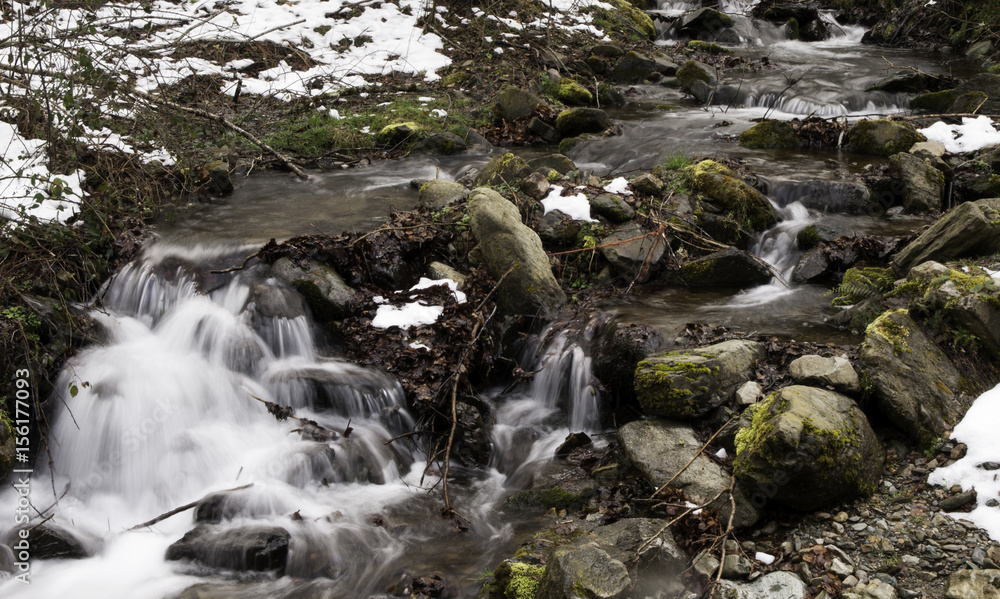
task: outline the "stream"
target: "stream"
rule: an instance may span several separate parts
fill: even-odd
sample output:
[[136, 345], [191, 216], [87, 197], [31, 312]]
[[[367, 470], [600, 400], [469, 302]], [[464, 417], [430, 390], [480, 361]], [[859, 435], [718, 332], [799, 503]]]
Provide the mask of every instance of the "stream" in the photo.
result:
[[[513, 553], [545, 520], [511, 508], [503, 501], [551, 469], [551, 456], [569, 432], [602, 433], [588, 355], [593, 330], [569, 330], [558, 322], [523, 345], [521, 366], [537, 373], [531, 385], [481, 391], [495, 413], [490, 467], [457, 471], [452, 500], [470, 521], [470, 531], [457, 534], [440, 515], [439, 471], [425, 462], [428, 448], [405, 438], [387, 444], [414, 424], [399, 384], [384, 374], [349, 363], [325, 342], [307, 313], [281, 304], [288, 291], [265, 271], [250, 268], [227, 276], [211, 272], [236, 264], [270, 238], [368, 228], [392, 209], [411, 209], [417, 201], [410, 179], [460, 176], [467, 168], [481, 166], [489, 156], [413, 158], [315, 176], [305, 183], [284, 174], [263, 174], [243, 181], [232, 197], [179, 209], [156, 226], [157, 239], [107, 283], [92, 312], [107, 332], [107, 342], [83, 350], [64, 367], [50, 420], [51, 471], [40, 458], [32, 476], [31, 503], [40, 510], [57, 502], [50, 526], [70, 528], [94, 558], [33, 561], [30, 585], [0, 579], [0, 597], [162, 599], [203, 583], [217, 597], [347, 598], [403, 596], [412, 577], [440, 574], [454, 597], [474, 597], [479, 576]], [[861, 45], [862, 29], [831, 24], [832, 38], [810, 43], [786, 40], [780, 27], [735, 14], [741, 43], [728, 46], [752, 57], [767, 56], [772, 68], [743, 74], [741, 106], [696, 106], [675, 87], [636, 85], [626, 107], [609, 112], [623, 127], [622, 134], [577, 144], [569, 157], [598, 176], [635, 175], [679, 151], [691, 156], [741, 156], [763, 180], [782, 220], [759, 239], [753, 250], [786, 279], [743, 291], [670, 289], [639, 293], [603, 307], [617, 320], [671, 327], [699, 321], [802, 341], [858, 342], [824, 322], [834, 313], [824, 286], [787, 283], [798, 256], [794, 236], [806, 225], [822, 222], [867, 232], [911, 230], [923, 222], [809, 209], [800, 200], [810, 181], [842, 181], [874, 160], [833, 150], [777, 151], [747, 150], [719, 137], [736, 135], [765, 114], [779, 118], [887, 114], [903, 111], [908, 97], [864, 90], [888, 72], [886, 59], [934, 73], [959, 73], [966, 67], [909, 52]], [[136, 524], [218, 492], [197, 517], [234, 533], [287, 531], [287, 567], [283, 577], [219, 570], [163, 559], [169, 546], [195, 527], [191, 510], [134, 531]], [[299, 423], [275, 420], [254, 397], [292, 407], [297, 414], [338, 432], [353, 427], [351, 435], [321, 444], [290, 433]], [[669, 17], [698, 6], [667, 0], [655, 11]], [[0, 509], [13, 514], [18, 496], [8, 489], [0, 497]], [[742, 14], [750, 3], [723, 1], [723, 9]], [[664, 27], [662, 43], [674, 43], [673, 32]], [[656, 108], [665, 103], [682, 107], [668, 113]]]

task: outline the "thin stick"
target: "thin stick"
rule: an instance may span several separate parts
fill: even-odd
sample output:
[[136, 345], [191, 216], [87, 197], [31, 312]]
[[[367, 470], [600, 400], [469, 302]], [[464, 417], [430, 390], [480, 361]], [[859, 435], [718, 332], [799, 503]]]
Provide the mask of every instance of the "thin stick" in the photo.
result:
[[688, 462], [664, 484], [651, 495], [650, 499], [654, 498], [665, 489], [692, 464], [702, 453], [708, 446], [725, 427], [734, 420], [734, 416], [725, 423], [711, 436]]
[[699, 509], [704, 509], [725, 493], [727, 489], [722, 489], [711, 499], [701, 505], [691, 507], [663, 526], [640, 546], [636, 551], [634, 560], [637, 561], [643, 550], [648, 546], [666, 530], [675, 523], [692, 512]]
[[[195, 507], [202, 499], [184, 505], [164, 513], [146, 522], [134, 526], [128, 529], [128, 531], [149, 527], [176, 514], [186, 511]], [[248, 484], [222, 491], [224, 493], [232, 492], [244, 489], [253, 486], [253, 482]]]

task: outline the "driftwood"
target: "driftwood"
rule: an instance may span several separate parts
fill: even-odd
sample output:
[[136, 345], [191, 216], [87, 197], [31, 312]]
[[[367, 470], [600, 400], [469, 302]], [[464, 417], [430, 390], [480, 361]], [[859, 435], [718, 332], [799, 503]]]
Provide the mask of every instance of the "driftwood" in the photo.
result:
[[[162, 514], [150, 520], [132, 527], [127, 530], [132, 531], [137, 529], [149, 527], [177, 514], [194, 508], [201, 500], [202, 499], [180, 506]], [[233, 492], [251, 487], [253, 483], [248, 484], [221, 491], [225, 493]]]

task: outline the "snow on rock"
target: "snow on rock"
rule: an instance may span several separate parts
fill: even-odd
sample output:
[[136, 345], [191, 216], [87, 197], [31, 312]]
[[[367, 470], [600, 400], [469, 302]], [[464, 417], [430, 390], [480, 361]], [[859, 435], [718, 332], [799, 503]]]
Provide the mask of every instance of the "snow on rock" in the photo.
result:
[[996, 442], [996, 423], [1000, 421], [1000, 385], [979, 396], [952, 433], [952, 438], [969, 446], [966, 456], [949, 466], [936, 469], [928, 477], [928, 483], [949, 487], [958, 483], [965, 491], [976, 488], [979, 504], [972, 512], [955, 515], [971, 521], [984, 530], [995, 540], [1000, 541], [1000, 509], [986, 506], [985, 502], [992, 498], [996, 498], [1000, 492], [1000, 481], [996, 471], [980, 467], [987, 462], [1000, 463], [1000, 446]]
[[619, 177], [606, 184], [603, 189], [609, 193], [623, 195], [632, 195], [632, 192], [628, 190], [628, 181], [623, 177]]
[[595, 220], [590, 215], [590, 205], [587, 196], [582, 193], [564, 197], [561, 195], [563, 187], [553, 185], [550, 189], [548, 196], [541, 201], [546, 213], [550, 212], [554, 210], [559, 210], [573, 219], [594, 222]]
[[928, 127], [917, 131], [930, 140], [941, 142], [949, 153], [959, 153], [975, 151], [987, 146], [1000, 143], [1000, 133], [996, 129], [991, 119], [985, 115], [975, 118], [963, 117], [962, 125], [949, 125], [943, 122], [939, 121]]

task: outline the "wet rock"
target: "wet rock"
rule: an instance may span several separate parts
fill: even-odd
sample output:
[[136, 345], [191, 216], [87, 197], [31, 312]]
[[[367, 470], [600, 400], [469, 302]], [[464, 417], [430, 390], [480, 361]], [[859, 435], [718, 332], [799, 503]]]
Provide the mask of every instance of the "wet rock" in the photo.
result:
[[214, 194], [224, 196], [233, 193], [235, 188], [231, 176], [228, 163], [222, 160], [216, 160], [205, 164], [202, 168], [208, 175], [209, 182], [208, 183], [209, 190]]
[[443, 133], [435, 133], [419, 141], [413, 148], [412, 153], [424, 153], [442, 155], [451, 155], [466, 151], [467, 147], [465, 142], [462, 137], [450, 132]]
[[994, 50], [993, 42], [987, 39], [974, 43], [967, 48], [964, 54], [966, 57], [975, 60], [979, 60], [987, 58], [993, 54]]
[[563, 111], [556, 117], [556, 128], [564, 137], [572, 137], [588, 133], [600, 133], [612, 127], [612, 121], [605, 111], [595, 108], [572, 108]]
[[548, 565], [540, 579], [535, 599], [565, 599], [569, 597], [588, 597], [594, 599], [611, 599], [622, 597], [632, 584], [626, 566], [620, 561], [612, 558], [594, 542], [580, 546], [574, 545], [557, 547], [550, 558]]
[[849, 394], [859, 393], [861, 389], [860, 378], [846, 357], [824, 357], [816, 355], [805, 355], [793, 361], [789, 366], [789, 373], [795, 382], [802, 385], [810, 385], [824, 387], [828, 386], [839, 392]]
[[680, 268], [679, 277], [684, 284], [691, 287], [748, 287], [768, 283], [772, 277], [770, 270], [749, 254], [736, 248], [728, 248], [687, 263]]
[[423, 131], [424, 127], [414, 122], [403, 122], [386, 125], [375, 136], [376, 142], [382, 145], [397, 145], [407, 141], [412, 137]]
[[647, 545], [647, 541], [662, 530], [667, 521], [663, 520], [642, 518], [627, 518], [606, 526], [601, 526], [593, 531], [597, 538], [596, 542], [614, 559], [629, 564], [638, 557], [641, 565], [648, 567], [654, 562], [657, 572], [669, 576], [673, 573], [679, 576], [687, 566], [688, 557], [684, 550], [677, 544], [668, 530], [664, 531], [652, 542]]
[[717, 84], [715, 77], [711, 74], [712, 72], [708, 66], [693, 60], [685, 63], [681, 68], [676, 71], [675, 75], [680, 82], [683, 89], [690, 90], [695, 81], [701, 81], [706, 84], [711, 85]]
[[634, 385], [635, 368], [641, 360], [665, 347], [667, 343], [660, 331], [652, 326], [641, 324], [630, 324], [614, 321], [601, 330], [595, 342], [593, 354], [593, 371], [595, 376], [609, 389], [616, 408], [626, 405], [636, 404]]
[[581, 227], [581, 222], [573, 219], [559, 210], [552, 210], [544, 215], [536, 225], [536, 229], [540, 238], [544, 242], [563, 247], [575, 246]]
[[468, 190], [461, 184], [454, 181], [443, 179], [434, 179], [425, 183], [420, 187], [417, 205], [419, 207], [425, 207], [430, 210], [437, 210], [464, 201], [468, 195]]
[[15, 565], [16, 559], [13, 551], [7, 545], [0, 545], [0, 580], [6, 578], [5, 574], [12, 575], [16, 573], [15, 570], [18, 567]]
[[619, 196], [607, 193], [603, 193], [593, 197], [589, 201], [591, 209], [595, 215], [601, 216], [613, 223], [620, 223], [632, 220], [635, 216], [635, 210], [623, 200]]
[[564, 104], [571, 106], [587, 106], [593, 104], [594, 100], [593, 93], [579, 83], [569, 79], [563, 79], [556, 91], [556, 98]]
[[581, 432], [577, 433], [571, 433], [565, 438], [564, 442], [557, 447], [555, 454], [556, 457], [561, 458], [567, 457], [574, 449], [591, 445], [592, 441], [590, 437], [585, 432]]
[[766, 358], [764, 347], [757, 342], [745, 340], [729, 340], [721, 343], [689, 350], [664, 353], [649, 357], [639, 363], [635, 373], [635, 392], [645, 414], [681, 419], [691, 419], [703, 416], [726, 401], [739, 385], [752, 378], [756, 363]]
[[652, 73], [657, 72], [657, 66], [655, 61], [651, 58], [645, 55], [632, 51], [630, 51], [623, 56], [616, 65], [612, 75], [613, 80], [618, 83], [628, 84], [641, 82], [646, 80]]
[[751, 426], [738, 432], [736, 440], [737, 454], [733, 472], [746, 485], [792, 509], [810, 511], [873, 493], [880, 480], [885, 453], [866, 417], [850, 398], [837, 393], [810, 387], [794, 385], [780, 390], [755, 407]]
[[492, 144], [476, 130], [465, 125], [456, 125], [454, 129], [466, 145], [467, 151], [488, 152], [492, 150]]
[[528, 161], [529, 167], [534, 170], [538, 170], [544, 167], [557, 171], [561, 175], [565, 175], [570, 172], [578, 169], [571, 159], [563, 154], [551, 154], [549, 155], [540, 157]]
[[876, 214], [885, 211], [873, 197], [868, 187], [860, 183], [813, 180], [800, 182], [783, 181], [779, 187], [768, 183], [764, 191], [775, 198], [782, 205], [786, 205], [792, 201], [799, 201], [807, 208], [824, 212], [856, 214]]
[[497, 280], [505, 276], [497, 291], [497, 299], [502, 312], [506, 314], [524, 314], [549, 313], [566, 303], [566, 297], [552, 273], [549, 260], [536, 233], [522, 224], [520, 214], [516, 206], [491, 189], [479, 188], [472, 191], [469, 203], [471, 229], [478, 242], [488, 269]]
[[500, 118], [509, 121], [532, 114], [537, 107], [544, 104], [541, 98], [529, 92], [508, 85], [503, 87], [498, 94], [494, 104], [493, 112]]
[[712, 595], [712, 599], [804, 599], [809, 596], [807, 585], [797, 576], [789, 572], [780, 571], [767, 574], [750, 583], [740, 583], [728, 580], [722, 580]]
[[642, 274], [641, 280], [645, 280], [660, 268], [660, 262], [665, 250], [665, 244], [663, 240], [658, 238], [654, 232], [642, 228], [637, 224], [631, 223], [624, 226], [601, 240], [601, 253], [616, 273], [632, 278]]
[[898, 153], [891, 156], [889, 160], [889, 168], [893, 176], [901, 182], [902, 188], [902, 200], [905, 210], [912, 214], [941, 211], [945, 185], [945, 177], [943, 173], [932, 166], [925, 160], [909, 153]]
[[978, 176], [963, 184], [959, 188], [963, 197], [975, 200], [979, 199], [1000, 197], [1000, 175], [993, 173]]
[[[693, 463], [671, 482], [671, 487], [682, 489], [691, 500], [700, 503], [710, 500], [723, 489], [728, 489], [732, 478], [721, 466], [704, 455], [697, 453], [702, 444], [688, 425], [666, 420], [641, 420], [629, 423], [619, 428], [618, 437], [621, 448], [626, 457], [653, 487], [659, 488], [665, 484], [693, 458]], [[741, 528], [753, 525], [760, 516], [741, 484], [737, 483], [735, 494], [736, 508], [734, 526]], [[723, 493], [708, 509], [719, 509], [721, 521], [727, 521], [732, 507], [727, 493]]]
[[[73, 529], [51, 522], [46, 522], [38, 525], [32, 525], [28, 539], [29, 549], [31, 559], [85, 559], [93, 556], [100, 549], [101, 541], [95, 536], [77, 529]], [[6, 545], [18, 556], [20, 549], [17, 544], [23, 540], [20, 536], [21, 527], [9, 531], [6, 538]]]
[[915, 143], [926, 141], [925, 137], [914, 129], [911, 125], [882, 119], [878, 120], [863, 120], [853, 126], [848, 133], [847, 149], [851, 151], [863, 154], [886, 156], [908, 151]]
[[474, 406], [465, 402], [456, 402], [456, 410], [458, 426], [452, 453], [462, 464], [468, 467], [475, 467], [487, 464], [490, 456], [491, 447], [489, 431], [479, 410]]
[[250, 526], [243, 528], [224, 528], [202, 524], [190, 531], [168, 548], [165, 557], [168, 561], [189, 560], [197, 562], [209, 567], [239, 571], [276, 571], [278, 576], [283, 576], [286, 567], [288, 555], [289, 533], [280, 527]]
[[798, 136], [792, 126], [785, 121], [761, 121], [739, 135], [739, 142], [741, 146], [749, 148], [797, 148], [800, 144]]
[[799, 33], [799, 39], [803, 41], [810, 42], [820, 41], [830, 38], [829, 28], [822, 20], [818, 18], [803, 25], [800, 24]]
[[889, 419], [919, 443], [925, 443], [943, 434], [945, 430], [957, 423], [963, 412], [953, 390], [958, 390], [959, 375], [942, 351], [922, 333], [905, 310], [894, 310], [885, 313], [869, 326], [860, 353], [861, 375], [881, 410]]
[[692, 190], [705, 195], [716, 205], [727, 213], [739, 227], [752, 231], [762, 231], [774, 225], [777, 221], [773, 207], [765, 196], [736, 177], [734, 172], [717, 162], [707, 160], [699, 163], [692, 168], [691, 173]]
[[947, 112], [958, 114], [967, 114], [980, 112], [989, 101], [989, 97], [984, 92], [978, 91], [971, 91], [957, 96], [954, 102]]
[[955, 102], [957, 95], [954, 90], [944, 90], [944, 91], [924, 93], [913, 98], [910, 102], [910, 108], [914, 110], [919, 110], [925, 112], [939, 114], [948, 112]]
[[926, 85], [926, 75], [912, 70], [900, 70], [880, 80], [868, 88], [868, 91], [883, 91], [889, 93], [916, 93], [922, 91]]
[[687, 89], [696, 100], [701, 104], [708, 104], [712, 102], [716, 89], [716, 88], [699, 79], [700, 80], [694, 80]]
[[540, 201], [548, 195], [551, 185], [545, 175], [536, 171], [532, 173], [522, 180], [518, 186], [519, 190], [533, 199]]
[[636, 193], [656, 197], [660, 196], [663, 192], [665, 185], [657, 176], [650, 174], [643, 174], [631, 181], [630, 186]]
[[346, 316], [352, 312], [356, 299], [356, 292], [348, 286], [335, 270], [322, 264], [310, 263], [306, 266], [297, 266], [289, 258], [280, 258], [271, 267], [272, 274], [301, 294], [317, 320], [321, 322], [337, 320]]
[[475, 181], [475, 186], [496, 186], [504, 184], [513, 185], [519, 184], [521, 180], [531, 174], [532, 170], [522, 158], [511, 153], [507, 152], [494, 157], [481, 169]]
[[684, 35], [696, 38], [715, 35], [719, 30], [733, 26], [733, 19], [728, 15], [712, 8], [703, 8], [683, 14], [677, 25], [678, 32]]
[[796, 237], [796, 243], [799, 249], [805, 251], [813, 248], [822, 243], [828, 243], [842, 237], [852, 237], [856, 235], [855, 231], [847, 227], [836, 225], [830, 225], [822, 223], [818, 223], [809, 225], [800, 230]]
[[976, 501], [977, 495], [975, 491], [969, 491], [955, 494], [944, 499], [939, 502], [939, 506], [943, 511], [950, 512], [959, 510]]
[[562, 138], [562, 136], [555, 128], [536, 117], [533, 117], [529, 122], [527, 128], [530, 131], [546, 142], [551, 144], [558, 143]]
[[1000, 599], [1000, 570], [991, 569], [983, 570], [960, 570], [953, 573], [948, 577], [945, 590], [945, 599]]
[[945, 261], [965, 257], [989, 255], [1000, 251], [1000, 235], [995, 234], [1000, 223], [1000, 199], [993, 198], [963, 203], [949, 211], [916, 239], [902, 249], [893, 259], [892, 268], [898, 274], [905, 273], [911, 267], [929, 260]]
[[[955, 89], [956, 93], [960, 96], [967, 94], [980, 94], [986, 96], [985, 101], [979, 102], [979, 112], [983, 114], [995, 114], [1000, 107], [1000, 75], [989, 73], [980, 73], [962, 83]], [[952, 108], [953, 112], [957, 110], [957, 106]], [[957, 105], [961, 97], [955, 101]]]

